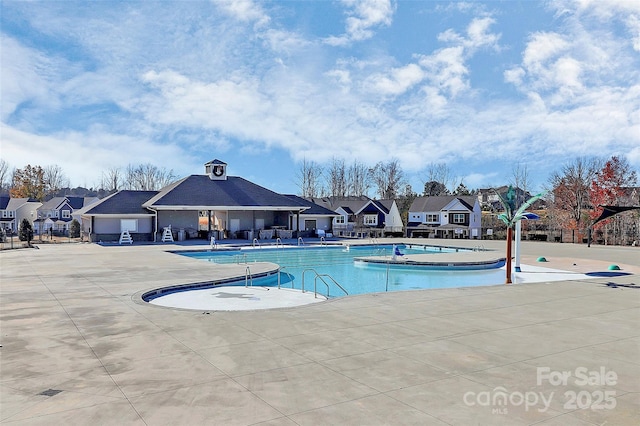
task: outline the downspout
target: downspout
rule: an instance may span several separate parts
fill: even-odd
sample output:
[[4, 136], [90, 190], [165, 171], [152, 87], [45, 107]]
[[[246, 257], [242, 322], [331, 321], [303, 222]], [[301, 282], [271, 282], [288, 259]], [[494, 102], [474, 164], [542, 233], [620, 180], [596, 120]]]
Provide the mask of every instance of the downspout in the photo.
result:
[[155, 222], [154, 225], [153, 242], [157, 242], [158, 224], [158, 212], [152, 208], [150, 207], [146, 207], [146, 208], [154, 213], [155, 220], [153, 221]]

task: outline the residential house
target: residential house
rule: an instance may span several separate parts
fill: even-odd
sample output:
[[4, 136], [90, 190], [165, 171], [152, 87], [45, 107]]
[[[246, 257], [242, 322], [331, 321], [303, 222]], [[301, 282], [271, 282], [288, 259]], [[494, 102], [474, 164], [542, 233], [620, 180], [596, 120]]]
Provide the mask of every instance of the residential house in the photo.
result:
[[156, 192], [146, 193], [139, 191], [121, 191], [82, 212], [83, 228], [91, 241], [111, 241], [124, 230], [129, 231], [135, 241], [145, 240], [152, 241], [158, 240], [164, 228], [170, 227], [178, 239], [190, 237], [242, 238], [275, 237], [278, 230], [299, 231], [301, 213], [308, 210], [309, 206], [289, 197], [276, 193], [242, 178], [227, 175], [227, 164], [219, 160], [214, 160], [205, 164], [205, 174], [185, 177]]
[[304, 198], [294, 195], [288, 195], [286, 196], [303, 205], [308, 206], [308, 209], [301, 212], [298, 221], [296, 228], [301, 231], [300, 235], [304, 237], [323, 236], [331, 235], [333, 232], [333, 219], [338, 216], [338, 213], [324, 207], [316, 204]]
[[[499, 194], [504, 197], [508, 190], [509, 186], [505, 185], [495, 188], [482, 188], [477, 190], [477, 196], [481, 206], [484, 210], [499, 211], [503, 209], [500, 199], [498, 195]], [[514, 188], [516, 200], [518, 205], [523, 203], [532, 197], [531, 193], [520, 188]], [[544, 207], [544, 200], [537, 200], [532, 209], [539, 209]]]
[[158, 193], [158, 191], [144, 191], [122, 190], [82, 209], [78, 213], [81, 218], [81, 234], [83, 239], [96, 242], [118, 240], [123, 231], [128, 231], [132, 234], [136, 234], [136, 239], [146, 241], [153, 240], [156, 227], [156, 216], [152, 211], [142, 207], [143, 204]]
[[333, 220], [332, 227], [335, 235], [340, 236], [369, 237], [378, 237], [395, 233], [402, 234], [403, 228], [401, 216], [395, 200], [373, 200], [365, 196], [358, 197], [333, 197], [311, 198], [310, 201], [338, 214]]
[[37, 217], [37, 209], [43, 204], [35, 199], [27, 198], [11, 198], [7, 196], [0, 196], [0, 227], [7, 232], [17, 232], [23, 219], [27, 219], [31, 223], [33, 228], [34, 221]]
[[35, 222], [34, 232], [39, 233], [45, 233], [51, 230], [56, 233], [65, 233], [69, 228], [70, 223], [74, 218], [80, 222], [80, 217], [76, 212], [100, 200], [96, 197], [82, 197], [64, 196], [62, 197], [55, 197], [41, 205], [37, 210], [37, 218]]
[[444, 238], [481, 238], [481, 210], [478, 198], [474, 196], [452, 196], [442, 196], [416, 197], [409, 210], [408, 216], [407, 235], [411, 237]]

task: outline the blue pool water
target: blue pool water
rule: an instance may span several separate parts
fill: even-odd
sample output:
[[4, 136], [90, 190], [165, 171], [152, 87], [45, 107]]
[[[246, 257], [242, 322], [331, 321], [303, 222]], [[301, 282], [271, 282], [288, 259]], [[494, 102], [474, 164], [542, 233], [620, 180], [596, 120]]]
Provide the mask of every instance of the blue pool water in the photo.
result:
[[[354, 258], [370, 256], [392, 256], [392, 246], [388, 246], [362, 246], [349, 248], [332, 246], [296, 248], [272, 248], [203, 252], [183, 252], [178, 254], [221, 264], [230, 263], [250, 264], [254, 262], [271, 262], [281, 266], [280, 280], [282, 286], [300, 289], [304, 281], [305, 290], [313, 291], [316, 274], [328, 274], [331, 278], [323, 277], [329, 288], [329, 297], [336, 297], [346, 295], [333, 281], [337, 282], [347, 291], [349, 295], [401, 290], [420, 289], [449, 288], [501, 284], [504, 280], [504, 269], [466, 270], [428, 270], [424, 268], [390, 267], [383, 265], [371, 265], [354, 262]], [[454, 251], [456, 249], [438, 248], [414, 248], [402, 247], [403, 253], [432, 253], [436, 262], [438, 254]], [[254, 281], [254, 285], [277, 285], [277, 278], [272, 277], [263, 282]], [[327, 295], [327, 286], [317, 279], [317, 289], [319, 293]]]

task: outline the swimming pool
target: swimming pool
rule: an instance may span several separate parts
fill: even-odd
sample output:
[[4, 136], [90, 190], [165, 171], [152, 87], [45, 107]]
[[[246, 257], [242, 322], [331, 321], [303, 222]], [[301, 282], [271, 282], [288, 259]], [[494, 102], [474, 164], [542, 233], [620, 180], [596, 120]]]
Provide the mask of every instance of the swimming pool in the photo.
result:
[[[293, 248], [259, 248], [244, 250], [227, 250], [200, 252], [178, 252], [177, 254], [220, 264], [237, 263], [249, 265], [254, 262], [270, 262], [280, 265], [280, 284], [284, 287], [301, 289], [304, 281], [305, 290], [313, 291], [316, 281], [318, 292], [331, 297], [378, 292], [421, 289], [449, 288], [501, 284], [504, 280], [504, 270], [499, 268], [474, 270], [430, 270], [420, 267], [396, 267], [385, 265], [356, 263], [355, 258], [371, 256], [392, 256], [392, 245], [381, 246], [332, 246]], [[423, 246], [425, 247], [401, 246], [404, 254], [432, 254], [435, 260], [441, 254], [465, 249]], [[271, 277], [259, 282], [254, 280], [254, 285], [277, 285], [277, 279]], [[321, 276], [322, 280], [316, 280], [317, 275]]]

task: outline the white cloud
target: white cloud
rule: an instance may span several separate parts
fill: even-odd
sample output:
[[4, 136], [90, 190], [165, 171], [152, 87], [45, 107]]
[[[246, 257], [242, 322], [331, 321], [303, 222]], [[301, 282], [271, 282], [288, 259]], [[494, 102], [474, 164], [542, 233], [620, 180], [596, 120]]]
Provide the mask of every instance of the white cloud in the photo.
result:
[[529, 70], [535, 72], [541, 69], [548, 60], [562, 53], [569, 47], [569, 43], [558, 33], [540, 32], [531, 36], [523, 55], [523, 65]]
[[[285, 27], [273, 7], [269, 20], [261, 2], [256, 13], [245, 4], [220, 6], [229, 8], [221, 18], [217, 6], [200, 9], [188, 1], [170, 15], [139, 2], [120, 14], [113, 11], [74, 18], [61, 10], [51, 21], [40, 17], [37, 27], [86, 55], [78, 61], [74, 50], [68, 58], [26, 46], [6, 37], [2, 41], [2, 156], [9, 155], [12, 165], [59, 163], [75, 183], [82, 184], [82, 169], [99, 171], [113, 165], [146, 162], [177, 169], [179, 175], [201, 170], [202, 158], [190, 157], [205, 152], [259, 153], [265, 158], [273, 155], [324, 162], [335, 156], [373, 164], [387, 158], [399, 158], [405, 170], [417, 171], [431, 162], [447, 161], [464, 165], [465, 182], [471, 187], [492, 179], [491, 170], [475, 174], [472, 168], [483, 160], [494, 164], [518, 158], [537, 163], [540, 171], [552, 166], [551, 160], [612, 152], [626, 154], [632, 164], [640, 165], [640, 91], [637, 52], [628, 40], [620, 37], [627, 27], [612, 29], [609, 23], [580, 22], [570, 9], [546, 31], [531, 33], [518, 63], [500, 71], [500, 37], [501, 14], [472, 18], [467, 25], [440, 32], [438, 45], [415, 53], [405, 49], [403, 56], [382, 43], [364, 51], [353, 47], [356, 37], [373, 36], [375, 30], [390, 24], [396, 7], [389, 2], [377, 4], [346, 2], [351, 17], [356, 18], [344, 35], [350, 49], [332, 49], [299, 28]], [[474, 88], [474, 77], [484, 71], [473, 56], [486, 53], [496, 56], [490, 72], [502, 72], [505, 81], [520, 90], [519, 98], [498, 89], [488, 94]], [[99, 109], [103, 103], [115, 104], [124, 111], [101, 112], [85, 123], [73, 115], [87, 106]], [[15, 110], [32, 107], [39, 119], [17, 123]], [[51, 112], [69, 120], [62, 125], [44, 119]], [[633, 19], [616, 12], [617, 23]], [[52, 129], [35, 128], [43, 123]]]
[[489, 32], [489, 28], [496, 22], [492, 17], [485, 17], [483, 18], [477, 18], [472, 21], [467, 28], [467, 41], [464, 46], [470, 49], [475, 49], [483, 47], [491, 47], [495, 49], [499, 48], [498, 42], [502, 35]]
[[403, 67], [393, 69], [386, 75], [379, 74], [369, 77], [366, 84], [372, 87], [374, 91], [384, 94], [397, 95], [405, 92], [413, 86], [423, 80], [425, 74], [421, 67], [415, 64], [409, 64]]
[[469, 83], [466, 77], [469, 71], [465, 63], [465, 54], [463, 46], [456, 46], [442, 49], [429, 56], [425, 56], [420, 59], [419, 64], [425, 69], [428, 79], [433, 87], [438, 88], [439, 92], [448, 94], [451, 97], [455, 97], [461, 92], [465, 90], [469, 87]]
[[[100, 173], [114, 167], [124, 168], [129, 164], [137, 164], [150, 163], [173, 170], [180, 174], [193, 169], [192, 163], [201, 163], [200, 159], [194, 159], [186, 152], [172, 144], [161, 145], [137, 136], [110, 133], [104, 129], [97, 128], [84, 132], [64, 132], [47, 135], [40, 135], [23, 131], [2, 123], [0, 129], [3, 141], [3, 158], [10, 158], [12, 165], [19, 168], [28, 165], [59, 165], [73, 185], [80, 185], [92, 187], [99, 185]], [[167, 163], [159, 163], [159, 159], [165, 158]], [[63, 156], [55, 153], [64, 152]]]
[[331, 36], [325, 39], [325, 43], [335, 46], [341, 46], [346, 45], [354, 41], [361, 41], [373, 37], [374, 33], [373, 29], [377, 27], [391, 25], [393, 15], [395, 11], [395, 7], [390, 0], [341, 0], [347, 9], [346, 28], [345, 34], [338, 36]]
[[640, 52], [640, 13], [637, 15], [633, 14], [628, 16], [626, 21], [630, 34], [633, 47], [634, 50]]
[[54, 64], [52, 60], [32, 49], [25, 47], [12, 38], [0, 35], [2, 72], [0, 74], [0, 83], [2, 87], [2, 100], [0, 104], [2, 120], [6, 120], [10, 115], [14, 113], [19, 105], [29, 101], [41, 104], [57, 102], [48, 96], [51, 89]]
[[254, 22], [257, 28], [266, 26], [270, 21], [270, 17], [265, 12], [259, 3], [251, 0], [212, 0], [212, 3], [231, 16], [240, 21], [247, 22]]
[[[491, 17], [474, 18], [467, 27], [467, 35], [463, 36], [450, 29], [438, 34], [438, 40], [450, 44], [451, 46], [439, 49], [430, 54], [415, 55], [418, 61], [401, 67], [392, 68], [382, 73], [376, 73], [368, 77], [365, 82], [365, 86], [373, 92], [383, 95], [401, 95], [425, 80], [430, 88], [422, 87], [423, 90], [438, 106], [444, 97], [453, 98], [470, 88], [468, 76], [470, 71], [465, 63], [481, 48], [486, 47], [498, 49], [499, 34], [489, 33], [489, 27], [496, 22]], [[433, 98], [434, 93], [438, 93], [437, 97]]]

